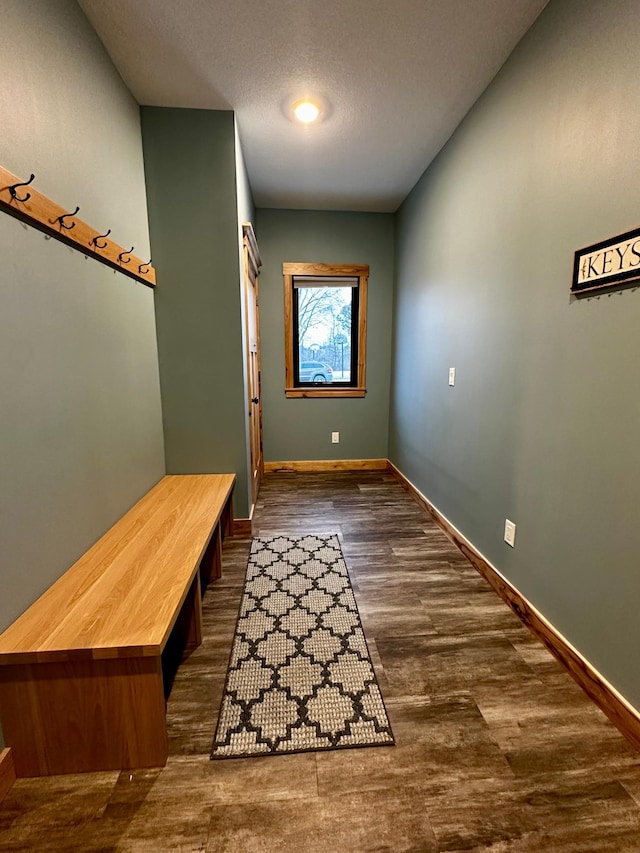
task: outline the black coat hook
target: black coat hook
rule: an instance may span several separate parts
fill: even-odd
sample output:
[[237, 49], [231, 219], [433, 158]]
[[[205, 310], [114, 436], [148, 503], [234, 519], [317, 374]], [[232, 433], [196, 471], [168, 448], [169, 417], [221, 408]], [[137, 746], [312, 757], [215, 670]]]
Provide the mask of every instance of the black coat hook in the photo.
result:
[[[148, 262], [139, 265], [138, 270], [140, 274], [145, 274], [149, 272], [149, 268], [152, 262], [152, 261], [151, 257]], [[145, 267], [145, 269], [142, 268]]]
[[8, 189], [12, 198], [13, 199], [19, 202], [26, 202], [31, 196], [30, 192], [27, 192], [25, 196], [21, 198], [17, 196], [16, 190], [18, 187], [27, 186], [33, 182], [36, 176], [32, 173], [28, 181], [26, 182], [20, 182], [15, 184], [8, 187]]
[[66, 230], [70, 230], [74, 228], [76, 223], [74, 221], [71, 225], [67, 225], [63, 220], [69, 217], [73, 217], [78, 213], [80, 208], [77, 206], [74, 212], [61, 215], [57, 218], [61, 228]]
[[98, 249], [102, 249], [106, 248], [107, 244], [106, 242], [102, 243], [102, 244], [97, 241], [100, 239], [105, 238], [111, 233], [111, 229], [109, 229], [105, 234], [101, 235], [94, 236], [91, 242], [94, 247]]
[[120, 263], [125, 264], [129, 264], [131, 260], [130, 256], [126, 261], [124, 258], [125, 255], [130, 255], [133, 251], [134, 247], [133, 245], [129, 251], [124, 251], [120, 253], [118, 258]]

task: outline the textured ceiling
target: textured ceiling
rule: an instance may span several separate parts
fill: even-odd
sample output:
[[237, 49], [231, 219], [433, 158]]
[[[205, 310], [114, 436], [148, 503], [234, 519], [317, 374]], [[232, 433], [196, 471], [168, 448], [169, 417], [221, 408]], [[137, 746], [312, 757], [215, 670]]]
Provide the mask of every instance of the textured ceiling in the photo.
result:
[[[146, 105], [236, 110], [243, 151], [255, 200], [259, 206], [384, 211], [396, 209], [548, 1], [544, 0], [271, 0], [78, 0], [136, 99]], [[307, 127], [294, 124], [287, 114], [292, 101], [302, 96], [317, 96], [325, 100], [326, 114], [322, 123]]]

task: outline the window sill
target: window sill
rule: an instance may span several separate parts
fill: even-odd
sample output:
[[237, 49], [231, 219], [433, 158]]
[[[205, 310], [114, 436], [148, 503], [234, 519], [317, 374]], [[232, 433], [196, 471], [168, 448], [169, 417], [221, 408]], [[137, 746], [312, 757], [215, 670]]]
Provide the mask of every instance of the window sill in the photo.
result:
[[289, 398], [336, 397], [336, 398], [359, 397], [364, 397], [366, 394], [366, 388], [345, 387], [333, 388], [329, 386], [321, 386], [323, 387], [305, 388], [285, 388], [285, 396]]

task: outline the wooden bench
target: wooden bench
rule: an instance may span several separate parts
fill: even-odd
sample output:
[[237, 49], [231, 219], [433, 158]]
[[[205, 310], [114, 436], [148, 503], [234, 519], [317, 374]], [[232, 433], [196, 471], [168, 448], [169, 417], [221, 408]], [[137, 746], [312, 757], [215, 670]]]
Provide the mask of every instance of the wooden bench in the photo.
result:
[[233, 520], [231, 499], [235, 475], [182, 475], [165, 477], [0, 636], [0, 713], [5, 739], [12, 751], [18, 777], [165, 765], [168, 751], [162, 656], [169, 639], [195, 648], [201, 641], [201, 587], [221, 573], [222, 537], [231, 531]]

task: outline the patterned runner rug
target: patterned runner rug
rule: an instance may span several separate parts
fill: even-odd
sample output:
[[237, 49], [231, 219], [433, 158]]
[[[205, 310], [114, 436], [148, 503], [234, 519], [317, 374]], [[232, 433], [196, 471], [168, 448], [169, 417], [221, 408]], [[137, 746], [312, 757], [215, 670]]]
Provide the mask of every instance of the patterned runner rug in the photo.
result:
[[242, 599], [212, 753], [212, 759], [378, 745], [392, 745], [394, 740], [371, 660], [337, 535], [311, 535], [298, 538], [283, 536], [253, 539]]

